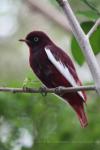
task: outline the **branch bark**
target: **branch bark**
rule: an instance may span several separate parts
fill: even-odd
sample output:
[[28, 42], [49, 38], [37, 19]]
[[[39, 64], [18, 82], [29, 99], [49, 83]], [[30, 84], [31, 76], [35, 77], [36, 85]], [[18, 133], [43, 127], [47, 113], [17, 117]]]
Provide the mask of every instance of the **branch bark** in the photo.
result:
[[94, 54], [91, 46], [89, 40], [88, 36], [85, 34], [76, 18], [69, 4], [68, 0], [57, 0], [57, 1], [63, 9], [68, 20], [71, 27], [72, 31], [82, 50], [87, 62], [93, 78], [96, 86], [96, 88], [98, 92], [99, 95], [100, 93], [100, 68], [97, 62], [96, 58]]
[[81, 91], [96, 91], [96, 87], [91, 85], [92, 86], [85, 86], [73, 87], [69, 87], [67, 88], [63, 87], [51, 88], [51, 89], [43, 87], [44, 88], [37, 88], [39, 89], [31, 88], [26, 88], [28, 87], [24, 88], [14, 88], [4, 87], [0, 87], [0, 92], [4, 92], [19, 93], [57, 93], [55, 94], [60, 93], [58, 94], [67, 93]]

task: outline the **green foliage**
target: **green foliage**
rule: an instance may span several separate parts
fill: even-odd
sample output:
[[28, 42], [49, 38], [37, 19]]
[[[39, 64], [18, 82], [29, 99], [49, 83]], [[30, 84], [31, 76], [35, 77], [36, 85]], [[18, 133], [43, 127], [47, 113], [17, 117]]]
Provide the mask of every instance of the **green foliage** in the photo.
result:
[[[71, 45], [71, 51], [73, 56], [75, 60], [79, 65], [83, 65], [83, 64], [85, 61], [83, 54], [75, 38], [74, 39], [74, 35], [72, 38]], [[100, 43], [99, 45], [100, 41], [99, 43], [100, 35], [100, 26], [93, 34], [90, 38], [90, 42], [92, 46], [93, 50], [96, 55], [100, 52]], [[83, 22], [81, 25], [81, 26], [83, 29], [85, 33], [89, 33], [88, 32], [92, 27], [94, 24], [93, 22], [89, 21], [87, 22]]]
[[95, 11], [89, 10], [85, 10], [87, 11], [77, 11], [77, 14], [80, 15], [87, 17], [89, 20], [95, 20], [99, 17]]
[[82, 129], [80, 126], [79, 122], [75, 114], [69, 106], [59, 99], [53, 95], [49, 94], [45, 97], [44, 97], [40, 94], [8, 94], [1, 93], [3, 94], [0, 94], [0, 116], [4, 118], [4, 119], [11, 127], [10, 136], [9, 134], [8, 139], [5, 143], [1, 141], [2, 148], [3, 146], [2, 150], [6, 150], [6, 146], [7, 147], [9, 148], [7, 150], [12, 148], [12, 143], [14, 143], [20, 136], [20, 129], [24, 128], [28, 130], [30, 134], [33, 138], [33, 144], [32, 148], [25, 148], [23, 147], [22, 149], [30, 150], [34, 148], [36, 150], [48, 150], [52, 148], [53, 149], [57, 148], [58, 150], [65, 149], [82, 149], [87, 148], [85, 149], [89, 150], [93, 147], [97, 147], [100, 135], [99, 134], [100, 126], [99, 111], [99, 106], [100, 100], [93, 95], [94, 96], [91, 96], [96, 98], [92, 101], [88, 101], [88, 107], [87, 109], [89, 117], [89, 125], [86, 129]]
[[79, 13], [82, 14], [90, 18], [92, 15], [93, 19], [97, 19], [100, 15], [100, 12], [98, 7], [99, 3], [99, 1], [97, 0], [93, 1], [95, 0], [82, 0], [83, 2], [84, 3], [89, 7], [91, 11], [86, 11], [86, 10]]

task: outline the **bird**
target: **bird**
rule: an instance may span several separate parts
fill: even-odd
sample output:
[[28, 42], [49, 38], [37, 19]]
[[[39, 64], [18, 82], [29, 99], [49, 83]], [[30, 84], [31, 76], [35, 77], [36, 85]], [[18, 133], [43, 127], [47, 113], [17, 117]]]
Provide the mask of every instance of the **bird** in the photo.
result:
[[[67, 87], [73, 87], [82, 86], [82, 84], [78, 76], [74, 65], [71, 59], [66, 52], [56, 45], [47, 34], [42, 31], [33, 31], [29, 33], [28, 33], [26, 37], [23, 39], [21, 39], [18, 41], [25, 42], [29, 48], [29, 63], [32, 70], [41, 82], [48, 88]], [[86, 113], [84, 109], [84, 105], [86, 104], [87, 96], [86, 98], [86, 93], [83, 91], [78, 91], [77, 92], [69, 93], [56, 94], [59, 96], [61, 98], [73, 108], [74, 112], [76, 112], [78, 118], [80, 122], [81, 127], [83, 128], [87, 126], [88, 125], [88, 121]]]

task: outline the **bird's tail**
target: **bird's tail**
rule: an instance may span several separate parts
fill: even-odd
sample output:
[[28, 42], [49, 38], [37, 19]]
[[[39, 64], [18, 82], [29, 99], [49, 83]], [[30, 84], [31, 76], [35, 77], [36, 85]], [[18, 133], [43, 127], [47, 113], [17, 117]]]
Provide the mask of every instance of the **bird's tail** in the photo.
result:
[[76, 112], [80, 122], [82, 128], [83, 126], [83, 128], [86, 127], [88, 124], [87, 117], [84, 111], [84, 108], [83, 103], [80, 105], [76, 105], [78, 106], [74, 105], [72, 106]]
[[86, 127], [88, 124], [87, 116], [86, 115], [84, 109], [84, 103], [83, 105], [84, 101], [83, 100], [78, 98], [77, 100], [74, 96], [74, 99], [70, 98], [72, 99], [68, 98], [67, 98], [66, 94], [63, 98], [70, 104], [76, 113], [78, 117], [82, 128]]

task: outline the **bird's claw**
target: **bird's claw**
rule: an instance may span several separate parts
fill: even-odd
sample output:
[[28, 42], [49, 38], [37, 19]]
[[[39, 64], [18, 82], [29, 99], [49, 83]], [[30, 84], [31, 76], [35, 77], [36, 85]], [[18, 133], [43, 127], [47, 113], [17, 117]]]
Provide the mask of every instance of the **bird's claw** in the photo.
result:
[[61, 96], [65, 93], [61, 91], [64, 87], [63, 86], [59, 86], [55, 88], [55, 93], [59, 95], [60, 96]]
[[23, 90], [26, 91], [30, 91], [30, 88], [25, 86], [23, 86]]
[[56, 87], [55, 89], [55, 93], [59, 95], [61, 94], [60, 89], [60, 87]]
[[42, 95], [43, 96], [47, 96], [46, 86], [45, 88], [44, 86], [39, 88], [40, 92]]

